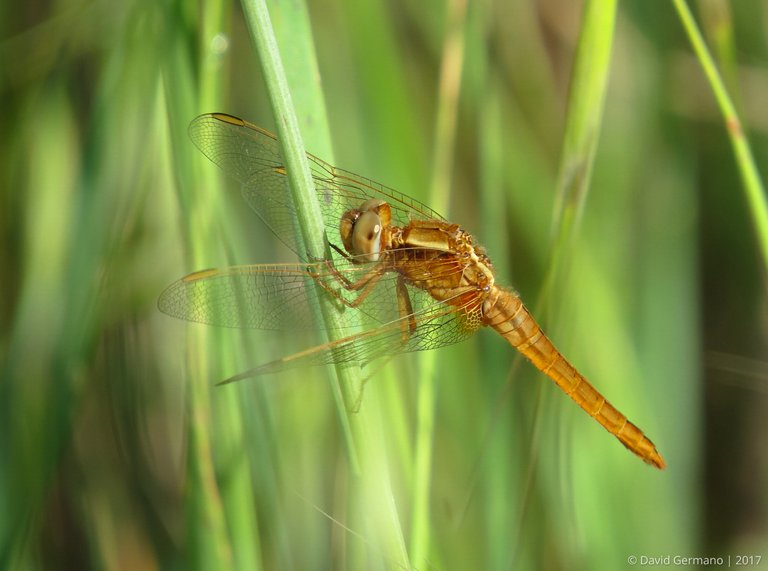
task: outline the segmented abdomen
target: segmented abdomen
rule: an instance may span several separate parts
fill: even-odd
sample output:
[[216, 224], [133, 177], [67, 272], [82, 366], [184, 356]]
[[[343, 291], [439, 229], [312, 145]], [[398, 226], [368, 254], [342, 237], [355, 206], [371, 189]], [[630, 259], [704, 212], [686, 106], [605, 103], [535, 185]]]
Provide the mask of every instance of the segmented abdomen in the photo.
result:
[[666, 464], [653, 444], [636, 425], [632, 423], [603, 397], [561, 354], [543, 332], [517, 294], [495, 287], [484, 311], [485, 323], [495, 329], [540, 370], [549, 377], [582, 408], [611, 433], [617, 437], [622, 444], [646, 462], [662, 470]]

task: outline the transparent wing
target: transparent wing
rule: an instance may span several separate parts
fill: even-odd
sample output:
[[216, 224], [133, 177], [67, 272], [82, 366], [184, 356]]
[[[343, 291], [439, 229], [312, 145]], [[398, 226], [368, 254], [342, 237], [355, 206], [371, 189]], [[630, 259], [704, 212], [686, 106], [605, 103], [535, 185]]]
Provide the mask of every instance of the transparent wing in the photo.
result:
[[[318, 326], [313, 317], [317, 315], [318, 295], [328, 296], [342, 312], [340, 323], [341, 328], [356, 326], [361, 315], [365, 326], [374, 327], [394, 322], [402, 317], [398, 304], [397, 282], [398, 274], [371, 263], [356, 263], [349, 259], [341, 259], [331, 264], [324, 262], [309, 264], [265, 264], [236, 266], [220, 270], [213, 269], [193, 273], [171, 284], [159, 297], [158, 306], [161, 311], [176, 318], [218, 326], [270, 330], [304, 330]], [[424, 290], [406, 285], [406, 291], [414, 314], [426, 315], [456, 310], [451, 306], [437, 301]], [[455, 263], [435, 262], [429, 268], [434, 279], [446, 277], [461, 270]], [[363, 280], [373, 272], [378, 274], [370, 289], [352, 290], [343, 285]], [[358, 314], [352, 319], [344, 320], [345, 313]], [[323, 288], [314, 287], [316, 282], [322, 283]]]
[[[277, 236], [303, 259], [303, 250], [297, 242], [294, 225], [297, 218], [292, 201], [280, 144], [274, 135], [244, 120], [221, 113], [200, 115], [190, 123], [189, 134], [194, 144], [213, 162], [228, 174], [242, 183], [242, 194], [250, 206]], [[328, 237], [333, 241], [337, 238], [341, 216], [347, 210], [358, 207], [367, 199], [376, 198], [384, 200], [392, 207], [393, 225], [404, 226], [412, 219], [443, 219], [440, 215], [421, 203], [371, 180], [337, 168], [308, 153], [307, 155]]]
[[226, 327], [271, 330], [296, 330], [314, 326], [311, 309], [317, 302], [311, 278], [305, 266], [288, 264], [235, 266], [221, 270], [213, 269], [192, 273], [171, 284], [159, 297], [158, 306], [161, 311], [173, 317], [195, 322]]

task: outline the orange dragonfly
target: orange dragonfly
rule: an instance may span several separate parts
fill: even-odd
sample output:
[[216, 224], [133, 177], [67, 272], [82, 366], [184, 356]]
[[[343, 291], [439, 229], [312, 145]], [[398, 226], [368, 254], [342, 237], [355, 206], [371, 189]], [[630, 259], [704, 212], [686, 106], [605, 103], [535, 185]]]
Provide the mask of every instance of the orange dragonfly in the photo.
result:
[[[168, 286], [157, 302], [161, 311], [177, 318], [220, 326], [274, 330], [314, 328], [314, 310], [321, 296], [330, 296], [342, 313], [341, 326], [351, 329], [335, 333], [336, 340], [266, 364], [224, 381], [229, 382], [297, 366], [351, 362], [365, 364], [382, 357], [445, 346], [461, 341], [485, 325], [493, 328], [627, 448], [647, 463], [663, 470], [666, 464], [649, 438], [612, 405], [556, 349], [513, 290], [496, 284], [491, 261], [471, 235], [419, 202], [375, 182], [339, 169], [308, 153], [309, 164], [328, 236], [339, 236], [343, 248], [332, 243], [333, 260], [306, 260], [300, 264], [248, 265], [193, 273]], [[279, 142], [273, 134], [234, 116], [218, 113], [198, 116], [188, 128], [193, 143], [212, 161], [241, 183], [243, 198], [276, 235], [302, 259], [295, 226], [297, 218], [291, 196]], [[361, 317], [369, 327], [360, 332], [345, 317], [352, 313]]]

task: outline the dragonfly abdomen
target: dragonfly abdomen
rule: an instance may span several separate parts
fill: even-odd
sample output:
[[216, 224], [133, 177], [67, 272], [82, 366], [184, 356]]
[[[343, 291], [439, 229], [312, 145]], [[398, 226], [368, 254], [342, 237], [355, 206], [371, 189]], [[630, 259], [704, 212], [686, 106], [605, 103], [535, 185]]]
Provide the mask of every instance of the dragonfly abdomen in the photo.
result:
[[549, 377], [583, 409], [621, 442], [626, 447], [646, 462], [658, 468], [664, 468], [665, 463], [653, 444], [636, 425], [632, 423], [603, 397], [555, 347], [543, 332], [520, 298], [516, 294], [495, 287], [484, 309], [484, 322], [506, 338], [510, 344], [518, 350], [541, 371]]

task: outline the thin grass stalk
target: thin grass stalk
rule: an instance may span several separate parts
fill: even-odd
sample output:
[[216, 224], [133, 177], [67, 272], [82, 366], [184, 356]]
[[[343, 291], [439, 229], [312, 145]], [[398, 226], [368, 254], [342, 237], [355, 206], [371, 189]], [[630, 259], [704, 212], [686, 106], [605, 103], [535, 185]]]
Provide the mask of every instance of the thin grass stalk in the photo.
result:
[[730, 3], [726, 0], [711, 0], [704, 2], [700, 2], [699, 6], [702, 13], [703, 28], [707, 37], [713, 45], [713, 53], [721, 69], [723, 78], [736, 108], [740, 113], [744, 112], [739, 81], [739, 63], [737, 57], [737, 51], [733, 18]]
[[[437, 109], [435, 125], [434, 148], [429, 198], [429, 203], [438, 212], [448, 214], [451, 183], [451, 169], [455, 146], [458, 106], [464, 58], [467, 0], [449, 0], [447, 12], [447, 32], [444, 40], [437, 98]], [[429, 509], [430, 505], [430, 483], [432, 476], [432, 460], [435, 423], [435, 388], [437, 364], [435, 351], [429, 351], [421, 356], [421, 378], [419, 382], [412, 512], [412, 526], [410, 544], [412, 560], [417, 568], [426, 567], [429, 561], [430, 539]]]
[[[186, 516], [187, 542], [190, 547], [186, 563], [190, 568], [207, 569], [231, 565], [232, 552], [227, 535], [225, 515], [217, 482], [213, 454], [213, 441], [211, 379], [216, 370], [216, 346], [213, 340], [214, 334], [204, 328], [197, 327], [188, 329], [186, 363], [189, 452], [187, 459]], [[178, 185], [178, 196], [182, 214], [184, 242], [190, 267], [198, 267], [210, 247], [216, 194], [197, 181], [203, 180], [198, 175], [199, 162], [191, 161], [187, 128], [190, 118], [195, 115], [198, 90], [193, 81], [192, 63], [182, 37], [177, 35], [170, 40], [164, 76], [172, 149]]]
[[[80, 338], [82, 323], [72, 319], [76, 314], [70, 303], [79, 295], [94, 295], [86, 284], [71, 285], [67, 264], [86, 264], [93, 261], [77, 255], [76, 242], [103, 237], [85, 226], [71, 232], [72, 198], [79, 189], [73, 168], [78, 159], [72, 109], [58, 83], [53, 81], [46, 94], [47, 106], [42, 112], [28, 113], [18, 122], [26, 124], [19, 129], [25, 153], [18, 159], [28, 177], [29, 191], [19, 193], [19, 219], [25, 245], [18, 303], [7, 344], [1, 348], [0, 386], [3, 440], [0, 444], [0, 463], [4, 464], [2, 493], [3, 515], [0, 519], [0, 565], [10, 569], [32, 569], [40, 566], [40, 537], [46, 499], [49, 495], [63, 447], [70, 437], [72, 412], [80, 394], [69, 366], [66, 345]], [[47, 128], [49, 136], [41, 137]]]
[[567, 115], [557, 183], [555, 213], [553, 220], [554, 247], [551, 262], [548, 266], [549, 280], [545, 281], [545, 297], [551, 280], [555, 278], [565, 249], [571, 244], [586, 202], [604, 109], [604, 100], [610, 67], [617, 4], [616, 0], [589, 0], [585, 5], [583, 18], [570, 86]]
[[270, 101], [276, 120], [278, 137], [283, 147], [287, 173], [298, 217], [298, 227], [310, 257], [322, 258], [329, 254], [323, 219], [319, 214], [320, 210], [306, 156], [297, 117], [274, 31], [270, 19], [266, 3], [262, 0], [249, 1], [244, 0], [242, 4], [251, 37], [256, 49], [263, 72]]
[[[478, 462], [484, 467], [482, 473], [478, 471], [473, 487], [484, 486], [483, 500], [486, 506], [487, 546], [487, 567], [495, 569], [510, 568], [513, 552], [508, 547], [519, 538], [511, 538], [507, 535], [515, 516], [520, 499], [499, 503], [498, 498], [505, 497], [507, 489], [514, 489], [519, 470], [515, 461], [523, 456], [518, 448], [512, 431], [502, 418], [503, 412], [497, 407], [503, 403], [504, 408], [509, 409], [509, 398], [501, 395], [496, 406], [488, 406], [488, 418], [484, 441], [486, 445]], [[495, 230], [485, 242], [489, 252], [502, 252], [501, 238], [507, 230], [505, 213], [506, 209], [505, 194], [499, 190], [504, 187], [502, 178], [508, 149], [504, 146], [502, 111], [504, 103], [502, 89], [495, 77], [487, 82], [487, 94], [479, 115], [479, 143], [481, 203], [484, 225]], [[483, 362], [484, 371], [501, 371], [508, 361], [508, 357], [490, 354]], [[497, 268], [497, 278], [501, 279], [501, 273]]]
[[[331, 258], [324, 226], [305, 152], [298, 121], [268, 10], [264, 0], [243, 0], [242, 4], [250, 34], [258, 55], [277, 126], [278, 137], [282, 145], [292, 196], [299, 219], [297, 224], [309, 256], [317, 258]], [[360, 372], [353, 367], [338, 365], [336, 369], [338, 377], [338, 388], [334, 389], [335, 393], [343, 395], [343, 408], [351, 410], [361, 386]], [[319, 295], [322, 317], [328, 326], [328, 330], [341, 330], [341, 324], [337, 312], [325, 295]], [[358, 454], [346, 417], [345, 410], [339, 410], [344, 427], [350, 460], [356, 472], [359, 468]]]
[[561, 269], [561, 265], [574, 241], [580, 219], [586, 203], [602, 120], [613, 42], [617, 4], [616, 0], [589, 0], [585, 6], [583, 20], [573, 70], [556, 194], [556, 201], [553, 219], [553, 244], [547, 271], [536, 306], [535, 314], [539, 320], [545, 319], [550, 297]]
[[[538, 320], [545, 320], [549, 302], [564, 260], [578, 230], [578, 224], [586, 202], [601, 125], [612, 50], [617, 5], [616, 0], [589, 0], [585, 5], [571, 82], [556, 194], [556, 201], [553, 219], [553, 245], [544, 280], [533, 311]], [[520, 515], [514, 536], [519, 539], [522, 535], [535, 474], [536, 458], [541, 432], [541, 410], [545, 392], [543, 382], [537, 391], [533, 429], [531, 439], [531, 455], [522, 486]], [[513, 557], [519, 556], [519, 545], [513, 551]]]
[[712, 90], [725, 122], [726, 130], [733, 149], [756, 234], [764, 266], [768, 270], [768, 202], [763, 184], [753, 156], [750, 144], [744, 132], [742, 123], [721, 76], [689, 8], [685, 0], [674, 0], [674, 4], [684, 28]]
[[[237, 569], [262, 569], [262, 549], [258, 526], [257, 502], [254, 495], [250, 465], [248, 461], [249, 442], [243, 418], [247, 400], [255, 398], [253, 392], [240, 385], [227, 389], [207, 387], [210, 392], [216, 424], [213, 428], [213, 443], [218, 469], [218, 488], [230, 544], [232, 561]], [[224, 30], [231, 11], [231, 3], [215, 0], [202, 5], [198, 61], [200, 62], [197, 89], [199, 105], [197, 111], [221, 110], [226, 73], [220, 48], [223, 39], [218, 35]], [[224, 239], [231, 242], [232, 225], [218, 223], [222, 218], [222, 203], [220, 198], [225, 196], [220, 173], [205, 167], [198, 178], [211, 205], [204, 210], [209, 219], [206, 223], [216, 235], [225, 235]], [[217, 356], [212, 370], [227, 371], [237, 367], [241, 361], [238, 354], [241, 345], [233, 343], [219, 330], [207, 330], [209, 354]], [[211, 252], [218, 240], [206, 240], [201, 247], [209, 250], [207, 258], [218, 257], [216, 252]], [[196, 164], [204, 163], [202, 156], [195, 153]], [[241, 336], [247, 341], [248, 335], [244, 331]], [[187, 140], [187, 150], [191, 146]]]
[[[408, 565], [408, 556], [405, 548], [383, 450], [380, 425], [376, 425], [364, 400], [357, 414], [347, 415], [347, 410], [353, 410], [362, 389], [362, 383], [359, 366], [337, 365], [336, 370], [343, 397], [339, 413], [344, 429], [351, 468], [356, 481], [353, 488], [357, 490], [352, 508], [360, 521], [374, 521], [377, 544], [381, 545], [381, 551], [372, 553], [390, 564]], [[243, 7], [250, 34], [257, 51], [281, 141], [299, 226], [309, 256], [330, 258], [328, 243], [299, 129], [299, 123], [265, 0], [244, 1]], [[321, 293], [321, 313], [329, 331], [341, 331], [340, 315], [327, 296]], [[383, 512], [371, 520], [368, 502], [378, 502]], [[310, 105], [317, 109], [325, 107], [318, 95]], [[364, 560], [372, 555], [359, 552], [352, 560]], [[285, 42], [292, 41], [287, 31], [282, 37]]]

